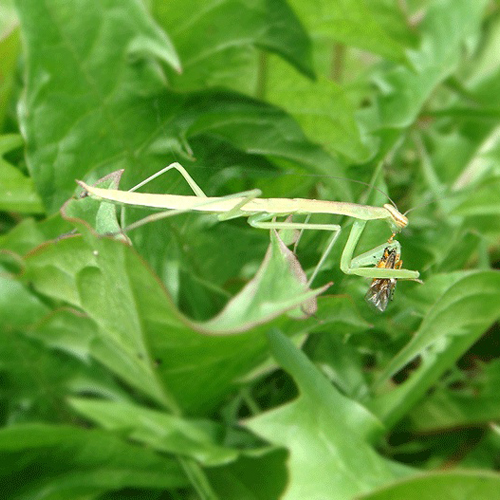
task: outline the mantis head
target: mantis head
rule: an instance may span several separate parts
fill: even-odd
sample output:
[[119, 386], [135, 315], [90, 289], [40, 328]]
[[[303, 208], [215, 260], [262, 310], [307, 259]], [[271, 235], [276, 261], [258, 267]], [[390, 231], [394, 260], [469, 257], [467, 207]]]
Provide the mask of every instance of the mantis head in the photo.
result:
[[390, 213], [390, 221], [392, 228], [394, 232], [399, 232], [408, 225], [408, 220], [406, 216], [399, 212], [399, 210], [394, 206], [390, 204], [383, 204], [384, 208]]

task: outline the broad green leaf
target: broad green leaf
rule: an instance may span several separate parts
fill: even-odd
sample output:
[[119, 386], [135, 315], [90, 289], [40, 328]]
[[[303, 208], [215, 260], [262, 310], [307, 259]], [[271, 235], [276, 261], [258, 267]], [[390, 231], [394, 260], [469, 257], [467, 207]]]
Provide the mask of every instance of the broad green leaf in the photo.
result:
[[395, 473], [388, 461], [377, 454], [370, 444], [373, 435], [381, 430], [380, 424], [364, 407], [340, 394], [296, 347], [285, 336], [273, 330], [268, 336], [274, 357], [288, 371], [292, 374], [299, 388], [300, 396], [293, 402], [247, 420], [244, 425], [263, 438], [273, 443], [288, 448], [289, 454], [288, 465], [290, 480], [284, 499], [349, 498], [383, 484], [395, 478]]
[[[94, 323], [77, 310], [68, 308], [62, 308], [54, 311], [27, 331], [26, 336], [39, 342], [46, 346], [48, 350], [53, 351], [59, 356], [64, 353], [80, 361], [86, 365], [94, 364], [92, 357], [95, 347], [99, 342]], [[93, 388], [85, 387], [80, 388], [78, 384], [72, 384], [73, 394], [77, 392], [83, 392], [121, 400], [129, 401], [126, 391], [121, 389], [114, 385], [110, 386], [109, 382], [110, 372], [106, 370], [100, 371], [101, 367], [94, 366], [92, 369], [100, 374], [100, 383], [96, 380]]]
[[[28, 165], [40, 193], [50, 212], [56, 210], [69, 195], [75, 177], [82, 177], [91, 168], [108, 161], [120, 151], [123, 159], [130, 161], [134, 149], [149, 136], [149, 130], [139, 125], [148, 100], [165, 85], [159, 62], [164, 62], [179, 70], [180, 66], [177, 56], [166, 34], [153, 23], [139, 2], [131, 0], [106, 0], [97, 3], [89, 0], [78, 0], [68, 5], [64, 0], [30, 1], [16, 1], [26, 50], [26, 92], [21, 117], [26, 136]], [[52, 43], [48, 49], [46, 41], [50, 39]], [[129, 141], [133, 134], [135, 141]]]
[[[258, 285], [265, 275], [263, 269], [243, 293], [248, 294], [254, 287], [258, 292], [251, 307], [236, 296], [219, 318], [207, 323], [193, 322], [180, 314], [156, 278], [131, 248], [108, 238], [98, 239], [88, 233], [85, 238], [73, 237], [48, 244], [28, 258], [26, 276], [38, 292], [83, 310], [94, 321], [95, 335], [91, 345], [92, 355], [124, 380], [161, 404], [173, 409], [177, 407], [199, 409], [214, 405], [235, 386], [236, 380], [262, 362], [268, 356], [263, 333], [268, 326], [257, 326], [273, 319], [279, 324], [287, 320], [279, 316], [313, 297], [321, 291], [306, 292], [303, 284], [287, 277], [288, 270], [286, 257], [280, 252], [275, 252], [263, 263], [276, 277], [276, 269], [281, 269], [283, 284], [267, 292]], [[246, 334], [232, 334], [251, 329]]]
[[449, 472], [427, 474], [417, 477], [405, 480], [381, 489], [376, 492], [361, 496], [359, 500], [397, 500], [401, 499], [410, 500], [434, 500], [438, 498], [445, 498], [449, 500], [466, 500], [472, 498], [479, 500], [488, 500], [497, 498], [500, 487], [500, 475], [483, 471], [453, 471]]
[[1, 273], [5, 271], [0, 266], [0, 324], [4, 332], [13, 328], [31, 325], [47, 314], [50, 310], [36, 295], [32, 293], [22, 284], [13, 278], [3, 277]]
[[[127, 243], [128, 239], [122, 231], [118, 221], [116, 208], [114, 204], [106, 202], [96, 203], [86, 195], [84, 199], [70, 200], [62, 207], [61, 212], [65, 218], [70, 219], [83, 220], [96, 230], [97, 234], [104, 235], [110, 235], [118, 237]], [[118, 189], [123, 170], [119, 170], [109, 174], [95, 183], [94, 186], [105, 189]], [[87, 194], [82, 192], [82, 196]]]
[[[297, 328], [303, 328], [308, 321], [312, 324], [308, 327], [318, 330], [321, 333], [323, 324], [329, 324], [333, 326], [332, 331], [341, 335], [364, 332], [372, 326], [362, 317], [359, 310], [361, 305], [365, 304], [355, 304], [350, 297], [339, 295], [323, 295], [318, 298], [318, 310], [313, 317], [308, 320], [292, 324], [291, 326], [297, 325]], [[335, 283], [328, 289], [328, 292], [335, 294]]]
[[500, 273], [496, 271], [472, 272], [453, 284], [429, 310], [420, 327], [408, 344], [397, 354], [385, 368], [378, 381], [377, 386], [387, 381], [394, 374], [417, 357], [421, 356], [422, 364], [405, 382], [386, 394], [377, 397], [369, 403], [369, 407], [388, 425], [391, 425], [409, 411], [426, 393], [439, 378], [481, 335], [500, 315], [500, 305], [497, 299], [500, 292]]
[[259, 270], [256, 275], [227, 305], [219, 315], [203, 325], [205, 329], [213, 330], [215, 332], [235, 332], [241, 329], [246, 329], [276, 317], [276, 311], [290, 310], [299, 305], [298, 317], [308, 317], [315, 313], [317, 309], [315, 297], [327, 289], [329, 285], [313, 291], [308, 289], [306, 285], [307, 278], [294, 254], [286, 247], [275, 231], [271, 231], [271, 244]]
[[[27, 62], [27, 87], [20, 120], [26, 133], [28, 165], [41, 195], [50, 212], [57, 210], [73, 191], [75, 178], [83, 179], [86, 173], [94, 169], [107, 170], [122, 168], [132, 171], [136, 178], [159, 169], [170, 155], [196, 155], [187, 142], [192, 136], [209, 135], [226, 141], [247, 152], [297, 162], [313, 172], [341, 174], [342, 167], [338, 161], [307, 140], [297, 125], [280, 110], [228, 92], [177, 93], [167, 90], [156, 56], [169, 63], [175, 59], [167, 38], [140, 10], [138, 2], [110, 0], [97, 4], [88, 0], [77, 0], [69, 11], [62, 7], [62, 0], [48, 0], [43, 4], [18, 1], [22, 30], [26, 30]], [[45, 54], [43, 40], [50, 35], [59, 45], [58, 57]], [[349, 190], [345, 185], [339, 191], [344, 199], [350, 199]], [[115, 15], [108, 18], [104, 14], [114, 7]], [[99, 28], [104, 32], [96, 41], [95, 34]]]
[[[16, 65], [18, 56], [20, 51], [20, 40], [18, 27], [14, 28], [12, 26], [8, 26], [9, 33], [3, 37], [3, 31], [4, 27], [0, 26], [0, 73], [3, 77], [0, 81], [0, 130], [2, 130], [4, 121], [8, 110], [8, 106], [14, 86]], [[0, 5], [0, 24], [5, 19], [9, 19], [9, 15], [1, 10], [9, 10]], [[15, 11], [12, 5], [12, 12], [15, 16]]]
[[44, 213], [41, 201], [36, 192], [32, 179], [25, 176], [18, 169], [3, 158], [4, 154], [12, 150], [20, 148], [23, 144], [22, 136], [11, 134], [9, 135], [0, 135], [0, 192], [2, 195], [0, 198], [0, 210], [30, 213]]
[[[368, 386], [365, 374], [363, 373], [362, 358], [354, 347], [344, 340], [344, 336], [350, 329], [342, 328], [339, 324], [338, 331], [342, 332], [343, 336], [329, 334], [331, 333], [318, 334], [311, 338], [306, 347], [306, 351], [314, 363], [322, 367], [322, 369], [342, 392], [350, 397], [355, 398], [359, 395], [368, 391]], [[355, 328], [366, 333], [369, 329], [368, 323], [358, 323]]]
[[387, 378], [403, 367], [419, 354], [423, 353], [428, 347], [448, 337], [459, 336], [469, 336], [473, 338], [482, 331], [500, 316], [500, 305], [496, 299], [500, 290], [500, 272], [494, 271], [472, 273], [457, 282], [446, 291], [430, 310], [413, 338], [385, 369], [381, 378]]
[[0, 485], [4, 499], [30, 500], [34, 498], [42, 500], [58, 500], [73, 498], [94, 498], [108, 491], [115, 491], [129, 488], [160, 489], [185, 487], [188, 483], [186, 477], [177, 463], [171, 459], [154, 453], [150, 450], [124, 442], [119, 438], [103, 431], [87, 430], [69, 426], [53, 426], [45, 424], [23, 424], [0, 429], [0, 447], [2, 458], [2, 466], [0, 470]]
[[274, 500], [281, 498], [287, 482], [287, 474], [285, 465], [286, 453], [282, 450], [272, 450], [255, 456], [240, 456], [238, 460], [224, 466], [211, 468], [206, 470], [207, 475], [214, 489], [221, 499], [262, 500]]
[[341, 154], [356, 162], [366, 161], [372, 152], [365, 144], [368, 139], [361, 136], [361, 132], [354, 115], [355, 109], [342, 87], [334, 82], [321, 77], [316, 81], [307, 80], [280, 61], [272, 59], [269, 61], [268, 80], [266, 87], [266, 98], [271, 102], [287, 110], [300, 124], [310, 139], [324, 146], [325, 149], [333, 154]]
[[439, 387], [434, 391], [432, 395], [415, 408], [411, 413], [412, 425], [418, 432], [433, 432], [444, 429], [453, 429], [465, 426], [480, 425], [500, 419], [500, 394], [498, 390], [500, 379], [500, 363], [497, 359], [486, 363], [480, 363], [473, 380], [463, 380], [463, 388]]
[[[366, 3], [361, 0], [339, 0], [335, 2], [324, 0], [315, 3], [314, 9], [306, 0], [292, 0], [291, 5], [309, 30], [317, 37], [323, 37], [372, 52], [396, 61], [404, 61], [404, 49], [379, 23], [376, 17], [371, 12], [371, 3], [377, 2]], [[372, 7], [376, 11], [376, 5]]]
[[229, 142], [239, 149], [251, 154], [262, 155], [275, 159], [281, 159], [296, 163], [308, 171], [327, 175], [324, 180], [342, 200], [351, 199], [351, 189], [348, 183], [341, 179], [332, 179], [331, 176], [342, 176], [344, 166], [338, 159], [326, 153], [321, 147], [307, 140], [303, 132], [294, 120], [277, 108], [230, 92], [214, 92], [194, 93], [186, 104], [186, 115], [180, 123], [183, 127], [181, 135], [194, 136], [207, 134]]
[[[37, 193], [49, 214], [27, 218], [26, 200], [0, 207], [0, 315], [0, 496], [20, 500], [154, 500], [169, 497], [248, 500], [358, 498], [496, 498], [498, 454], [500, 449], [499, 415], [497, 347], [500, 287], [497, 244], [500, 233], [496, 180], [499, 176], [500, 3], [460, 0], [344, 0], [313, 2], [277, 0], [103, 0], [0, 0], [0, 117], [5, 169], [0, 169], [0, 205], [7, 201], [2, 183], [13, 177], [18, 193]], [[336, 178], [348, 175], [388, 192], [402, 210], [412, 209], [409, 228], [399, 235], [405, 268], [420, 270], [424, 284], [399, 282], [393, 302], [383, 315], [371, 313], [363, 301], [370, 279], [344, 275], [337, 265], [348, 234], [349, 218], [314, 216], [314, 223], [339, 223], [344, 230], [309, 291], [299, 262], [309, 277], [326, 245], [326, 232], [305, 231], [293, 255], [274, 234], [266, 257], [270, 232], [251, 227], [243, 217], [220, 222], [214, 214], [185, 213], [137, 228], [119, 242], [118, 213], [124, 226], [152, 212], [143, 208], [122, 208], [80, 197], [75, 178], [92, 184], [110, 172], [124, 169], [120, 187], [125, 191], [176, 160], [182, 163], [208, 196], [222, 196], [260, 188], [263, 198], [308, 198], [383, 204], [387, 198]], [[193, 194], [185, 180], [175, 170], [139, 188], [149, 193]], [[355, 254], [382, 244], [392, 235], [384, 223], [368, 223]], [[293, 318], [310, 312], [319, 285], [332, 282], [313, 315], [299, 321]], [[450, 464], [470, 471], [432, 472]], [[61, 211], [68, 220], [55, 213], [76, 189], [77, 195]], [[103, 428], [88, 432], [88, 422]]]
[[[135, 254], [128, 270], [127, 260], [131, 254], [130, 249], [110, 239], [96, 240], [94, 248], [85, 244], [81, 237], [72, 237], [45, 246], [44, 251], [29, 256], [26, 277], [32, 281], [39, 292], [62, 302], [84, 310], [94, 322], [93, 327], [95, 337], [92, 343], [92, 353], [95, 358], [133, 385], [163, 404], [174, 404], [155, 376], [154, 363], [147, 350], [144, 328], [136, 303], [133, 290], [128, 283], [130, 272], [141, 271], [154, 283], [153, 278]], [[159, 285], [155, 283], [156, 297], [167, 300], [159, 289]], [[179, 320], [175, 317], [167, 319], [167, 323], [179, 324]], [[165, 307], [168, 318], [172, 308]], [[115, 251], [110, 249], [116, 244]]]
[[[496, 122], [496, 112], [489, 117], [485, 108], [489, 105], [495, 106], [496, 96], [488, 95], [483, 97], [479, 92], [472, 92], [470, 98], [479, 101], [469, 113], [464, 110], [454, 114], [453, 109], [449, 109], [449, 118], [445, 118], [438, 121], [451, 121], [454, 125], [454, 131], [441, 131], [425, 138], [432, 152], [432, 166], [442, 183], [440, 187], [442, 193], [446, 184], [451, 185], [453, 196], [449, 204], [455, 206], [459, 203], [461, 197], [466, 199], [471, 189], [481, 185], [486, 179], [498, 177], [499, 173], [497, 168], [500, 137]], [[448, 200], [444, 197], [443, 204], [447, 205]], [[479, 109], [483, 100], [483, 110]], [[439, 116], [439, 111], [435, 111], [436, 115]], [[471, 116], [474, 112], [476, 116]]]
[[413, 123], [427, 100], [438, 84], [454, 72], [463, 55], [464, 44], [477, 33], [487, 1], [483, 0], [472, 2], [465, 0], [442, 0], [431, 3], [420, 28], [421, 34], [421, 43], [418, 50], [410, 52], [411, 69], [403, 66], [395, 66], [390, 70], [381, 72], [377, 80], [382, 93], [378, 101], [377, 111], [382, 127], [398, 128], [407, 127]]
[[0, 248], [6, 251], [9, 251], [19, 255], [24, 255], [49, 239], [55, 239], [67, 234], [73, 229], [71, 225], [57, 214], [42, 221], [38, 222], [32, 218], [28, 218], [24, 219], [7, 233], [0, 237]]
[[[53, 422], [64, 421], [69, 415], [63, 399], [71, 394], [76, 394], [80, 392], [116, 397], [122, 393], [112, 380], [110, 375], [90, 360], [84, 362], [50, 347], [37, 340], [29, 339], [18, 330], [2, 329], [2, 341], [0, 345], [0, 370], [3, 375], [2, 398], [10, 403], [3, 408], [4, 417], [10, 422], [40, 421]], [[50, 335], [52, 332], [49, 328], [45, 333]]]
[[[183, 75], [172, 75], [173, 85], [177, 88], [191, 89], [195, 88], [223, 86], [253, 94], [259, 85], [258, 62], [258, 49], [276, 53], [308, 77], [314, 77], [311, 53], [311, 43], [307, 34], [285, 0], [266, 1], [204, 0], [191, 0], [187, 2], [180, 0], [165, 2], [154, 0], [152, 8], [155, 17], [171, 36], [179, 53], [183, 66]], [[191, 14], [197, 12], [196, 17]]]
[[452, 215], [471, 216], [493, 215], [497, 216], [500, 215], [500, 200], [498, 194], [500, 187], [500, 178], [498, 177], [488, 179], [480, 185], [475, 187], [474, 191], [468, 195], [464, 202], [452, 210]]
[[222, 428], [207, 420], [192, 420], [127, 403], [73, 398], [69, 401], [73, 408], [84, 417], [94, 421], [105, 429], [124, 434], [133, 440], [147, 445], [152, 448], [162, 452], [192, 457], [202, 464], [208, 466], [221, 465], [235, 460], [239, 454], [238, 450], [223, 446], [219, 443], [217, 438], [221, 433]]
[[469, 271], [459, 270], [460, 271], [436, 274], [432, 276], [424, 282], [424, 286], [419, 286], [414, 288], [411, 293], [411, 297], [414, 304], [417, 304], [419, 310], [424, 314], [428, 313], [433, 305], [437, 303], [451, 287], [465, 278], [470, 274]]

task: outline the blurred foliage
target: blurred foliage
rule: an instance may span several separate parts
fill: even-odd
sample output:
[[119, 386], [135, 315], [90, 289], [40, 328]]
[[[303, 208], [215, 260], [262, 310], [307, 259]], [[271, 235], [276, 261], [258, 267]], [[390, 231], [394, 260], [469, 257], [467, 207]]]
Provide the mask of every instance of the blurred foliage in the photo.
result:
[[[0, 487], [3, 499], [215, 499], [233, 500], [374, 499], [500, 499], [500, 340], [500, 5], [488, 0], [318, 0], [186, 0], [0, 0]], [[210, 197], [259, 188], [265, 197], [318, 198], [382, 205], [389, 194], [411, 221], [399, 238], [406, 269], [418, 269], [425, 284], [401, 281], [385, 314], [374, 313], [363, 301], [370, 280], [340, 273], [339, 258], [353, 220], [333, 218], [344, 229], [310, 291], [305, 287], [298, 263], [310, 274], [324, 249], [327, 235], [306, 231], [294, 257], [276, 234], [252, 228], [242, 219], [220, 222], [211, 214], [187, 213], [146, 225], [116, 239], [97, 235], [119, 231], [119, 211], [112, 205], [77, 196], [75, 178], [92, 183], [112, 172], [125, 171], [104, 181], [126, 190], [175, 160], [181, 162]], [[147, 192], [190, 194], [188, 185], [173, 171], [143, 187]], [[385, 243], [391, 232], [383, 223], [368, 223], [356, 254]], [[147, 215], [146, 209], [127, 209], [127, 222]], [[304, 320], [304, 307], [317, 299], [317, 311]]]

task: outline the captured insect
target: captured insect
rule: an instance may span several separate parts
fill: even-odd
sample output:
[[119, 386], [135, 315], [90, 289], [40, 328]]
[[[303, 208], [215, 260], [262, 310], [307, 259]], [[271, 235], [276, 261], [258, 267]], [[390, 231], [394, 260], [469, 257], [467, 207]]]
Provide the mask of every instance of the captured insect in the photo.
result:
[[[340, 268], [343, 272], [373, 279], [366, 299], [378, 309], [384, 311], [391, 298], [397, 279], [418, 280], [419, 271], [402, 269], [402, 263], [399, 259], [400, 251], [400, 244], [393, 240], [394, 235], [407, 226], [408, 220], [395, 206], [388, 204], [378, 207], [347, 202], [296, 198], [260, 198], [262, 192], [257, 189], [221, 197], [208, 197], [180, 163], [173, 163], [142, 182], [128, 191], [101, 188], [90, 186], [81, 181], [77, 181], [87, 194], [96, 199], [109, 201], [120, 204], [167, 210], [152, 214], [128, 226], [124, 230], [130, 230], [146, 223], [183, 213], [194, 211], [216, 213], [220, 221], [231, 219], [237, 217], [246, 217], [252, 227], [269, 230], [273, 229], [308, 230], [322, 230], [331, 232], [331, 236], [322, 255], [308, 280], [307, 287], [311, 284], [334, 245], [342, 229], [338, 224], [309, 223], [309, 216], [315, 214], [344, 215], [355, 219], [340, 258]], [[172, 169], [178, 170], [196, 195], [153, 194], [134, 192], [152, 179]], [[356, 257], [353, 255], [368, 220], [386, 220], [393, 234], [388, 243], [379, 246]], [[293, 222], [288, 216], [297, 214], [308, 215], [305, 222]], [[276, 221], [275, 217], [285, 217], [286, 220]], [[374, 259], [379, 260], [377, 265], [373, 266]]]
[[[374, 278], [365, 296], [366, 301], [375, 308], [382, 312], [387, 308], [388, 304], [393, 298], [395, 289], [397, 282], [397, 278]], [[401, 269], [403, 263], [396, 248], [385, 247], [383, 256], [377, 264], [375, 268], [392, 269]], [[390, 243], [392, 240], [392, 236], [389, 241]]]

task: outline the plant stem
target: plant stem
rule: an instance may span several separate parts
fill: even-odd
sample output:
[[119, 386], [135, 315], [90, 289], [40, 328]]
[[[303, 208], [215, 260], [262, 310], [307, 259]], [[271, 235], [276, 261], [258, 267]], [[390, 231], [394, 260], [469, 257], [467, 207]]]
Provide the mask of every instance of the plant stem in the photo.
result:
[[257, 99], [264, 100], [266, 92], [266, 88], [268, 69], [268, 60], [267, 55], [264, 51], [260, 51], [259, 56], [257, 78], [255, 94]]
[[187, 476], [199, 496], [201, 500], [219, 500], [219, 498], [213, 490], [205, 474], [199, 464], [190, 458], [183, 457], [179, 457], [179, 461]]

